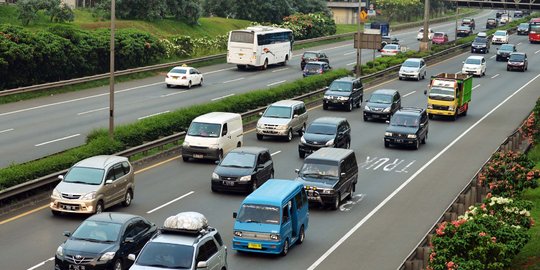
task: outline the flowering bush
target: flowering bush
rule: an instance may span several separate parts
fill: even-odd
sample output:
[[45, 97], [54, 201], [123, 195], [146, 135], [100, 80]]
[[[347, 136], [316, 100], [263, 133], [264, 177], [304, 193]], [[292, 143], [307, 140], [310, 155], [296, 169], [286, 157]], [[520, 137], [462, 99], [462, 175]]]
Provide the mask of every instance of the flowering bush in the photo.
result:
[[525, 121], [525, 122], [522, 127], [518, 129], [523, 132], [524, 135], [531, 144], [534, 143], [536, 137], [537, 139], [539, 131], [538, 126], [539, 124], [537, 120], [537, 116], [534, 112], [529, 115], [529, 116]]
[[512, 226], [521, 227], [529, 229], [534, 223], [533, 219], [530, 216], [530, 211], [533, 206], [532, 202], [524, 200], [520, 200], [509, 198], [492, 196], [489, 192], [487, 196], [482, 204], [478, 204], [474, 206], [470, 206], [468, 210], [460, 219], [468, 220], [472, 220], [481, 215], [491, 215], [495, 217], [499, 220]]
[[479, 175], [479, 185], [488, 187], [493, 195], [498, 195], [508, 197], [513, 197], [519, 194], [526, 188], [536, 188], [538, 185], [537, 180], [540, 176], [540, 171], [535, 169], [534, 168], [534, 163], [525, 155], [520, 153], [509, 151], [499, 151], [493, 155], [490, 161], [485, 166]]
[[332, 18], [322, 13], [313, 13], [305, 14], [297, 13], [284, 18], [284, 22], [280, 27], [291, 29], [293, 33], [295, 40], [300, 40], [332, 35], [336, 33], [336, 24]]
[[160, 40], [165, 48], [167, 58], [174, 56], [180, 57], [197, 56], [210, 54], [217, 53], [226, 49], [227, 45], [228, 35], [220, 35], [212, 38], [205, 37], [203, 38], [193, 38], [189, 36], [176, 36], [170, 39], [164, 39]]

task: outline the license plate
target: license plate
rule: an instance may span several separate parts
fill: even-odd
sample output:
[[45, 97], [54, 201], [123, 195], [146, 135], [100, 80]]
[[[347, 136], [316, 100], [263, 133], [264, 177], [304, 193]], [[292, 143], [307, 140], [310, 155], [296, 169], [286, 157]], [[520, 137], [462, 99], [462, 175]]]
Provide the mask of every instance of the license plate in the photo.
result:
[[193, 154], [194, 159], [195, 158], [201, 159], [205, 156], [202, 154]]
[[401, 139], [396, 139], [397, 144], [398, 143], [402, 143], [404, 141]]
[[239, 53], [239, 56], [244, 56], [244, 53]]
[[255, 249], [262, 249], [262, 245], [258, 243], [248, 243], [248, 248]]
[[173, 79], [177, 79], [179, 77], [177, 76], [172, 76]]
[[231, 181], [222, 181], [222, 184], [228, 186], [234, 186], [235, 183]]
[[64, 205], [62, 205], [62, 208], [65, 210], [76, 210], [77, 208], [76, 206]]
[[308, 200], [312, 200], [316, 201], [319, 199], [317, 197], [313, 196], [308, 196]]
[[74, 265], [70, 264], [68, 269], [71, 270], [85, 270], [85, 266], [83, 265]]
[[379, 115], [375, 114], [371, 116], [374, 118], [379, 118]]

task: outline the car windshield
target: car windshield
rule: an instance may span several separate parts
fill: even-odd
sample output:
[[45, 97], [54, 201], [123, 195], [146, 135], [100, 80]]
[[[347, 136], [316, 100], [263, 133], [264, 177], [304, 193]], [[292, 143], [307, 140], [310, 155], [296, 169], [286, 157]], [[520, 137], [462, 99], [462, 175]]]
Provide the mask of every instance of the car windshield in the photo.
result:
[[420, 66], [420, 62], [419, 61], [407, 60], [402, 64], [402, 67], [418, 67]]
[[334, 182], [338, 180], [338, 167], [335, 165], [324, 164], [318, 163], [308, 163], [303, 164], [302, 168], [300, 169], [299, 176], [303, 178], [307, 178], [319, 180], [326, 181], [330, 180], [330, 182]]
[[317, 58], [317, 54], [312, 52], [306, 52], [303, 54], [303, 58], [308, 59], [315, 59]]
[[540, 24], [535, 24], [537, 25], [530, 25], [530, 29], [531, 33], [539, 33], [540, 31]]
[[390, 124], [390, 125], [395, 126], [414, 127], [418, 127], [419, 123], [419, 121], [418, 117], [410, 115], [405, 115], [395, 114], [395, 115], [391, 117]]
[[467, 30], [471, 29], [467, 26], [462, 26], [458, 27], [458, 30]]
[[513, 45], [508, 44], [504, 44], [498, 49], [501, 51], [513, 51], [514, 47]]
[[386, 50], [398, 50], [398, 45], [388, 44], [390, 45], [385, 45], [383, 49]]
[[521, 54], [511, 54], [509, 60], [510, 61], [524, 61], [525, 57], [525, 55]]
[[182, 68], [174, 68], [168, 73], [182, 74], [186, 74], [187, 70]]
[[194, 248], [190, 245], [184, 245], [168, 243], [154, 242], [149, 242], [140, 253], [135, 263], [136, 265], [160, 268], [173, 269], [191, 269], [192, 261], [194, 252]]
[[221, 126], [220, 124], [214, 124], [206, 123], [192, 122], [188, 130], [188, 135], [190, 136], [207, 137], [219, 137]]
[[253, 168], [253, 167], [255, 163], [256, 156], [255, 154], [247, 153], [229, 152], [221, 162], [219, 166], [226, 167], [251, 168]]
[[529, 26], [529, 24], [527, 23], [521, 23], [519, 26], [519, 28], [528, 28]]
[[275, 106], [269, 106], [263, 115], [263, 117], [275, 118], [279, 118], [290, 119], [292, 110], [291, 107]]
[[437, 100], [453, 101], [454, 99], [454, 89], [450, 88], [438, 87], [432, 87], [429, 92], [429, 98]]
[[331, 83], [328, 90], [332, 91], [345, 92], [351, 92], [352, 84], [351, 82], [347, 82], [335, 81]]
[[310, 72], [317, 72], [321, 69], [322, 69], [321, 65], [319, 64], [309, 63], [305, 66], [305, 70], [309, 71]]
[[464, 19], [463, 18], [462, 23], [470, 23], [471, 21], [471, 19]]
[[72, 167], [69, 171], [65, 176], [63, 181], [67, 183], [77, 183], [93, 185], [98, 185], [102, 183], [103, 177], [105, 171], [103, 169], [83, 167]]
[[438, 32], [434, 34], [434, 38], [435, 37], [441, 38], [444, 37], [444, 33], [440, 33]]
[[497, 21], [494, 19], [488, 19], [487, 22], [490, 23], [494, 23]]
[[78, 240], [94, 242], [115, 242], [118, 240], [119, 236], [122, 226], [122, 224], [117, 223], [98, 221], [88, 220], [85, 221], [75, 230], [71, 236], [71, 239]]
[[247, 223], [255, 223], [276, 224], [280, 224], [280, 209], [274, 206], [254, 204], [243, 204], [238, 214], [237, 219], [238, 222]]
[[466, 58], [465, 64], [474, 65], [480, 65], [481, 63], [481, 59], [475, 58], [468, 58], [467, 60]]
[[390, 104], [392, 101], [392, 97], [391, 95], [381, 94], [372, 94], [368, 101], [371, 103], [375, 103]]
[[506, 32], [504, 31], [496, 31], [494, 34], [494, 36], [505, 36], [506, 34]]
[[337, 130], [337, 127], [333, 125], [327, 124], [312, 123], [308, 128], [307, 127], [306, 133], [314, 134], [329, 135], [335, 135]]
[[482, 37], [476, 37], [474, 41], [474, 43], [487, 43], [487, 39]]

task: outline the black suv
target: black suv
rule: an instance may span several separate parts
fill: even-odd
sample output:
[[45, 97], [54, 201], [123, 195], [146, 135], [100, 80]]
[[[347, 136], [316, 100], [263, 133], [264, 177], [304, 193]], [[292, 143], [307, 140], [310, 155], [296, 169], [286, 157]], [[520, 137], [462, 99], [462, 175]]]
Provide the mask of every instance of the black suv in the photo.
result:
[[346, 77], [334, 80], [327, 89], [324, 95], [323, 102], [323, 110], [327, 110], [331, 106], [339, 106], [347, 108], [348, 111], [352, 111], [354, 106], [360, 109], [363, 98], [363, 84], [359, 78], [349, 77]]
[[502, 46], [497, 49], [496, 60], [497, 61], [507, 61], [511, 53], [516, 52], [517, 52], [516, 46], [513, 44], [503, 44]]
[[303, 70], [307, 62], [312, 62], [316, 61], [325, 62], [329, 64], [329, 60], [327, 54], [321, 51], [305, 51], [302, 56], [300, 66], [301, 64], [301, 69]]
[[366, 104], [363, 111], [363, 117], [364, 121], [368, 121], [370, 119], [390, 119], [391, 115], [401, 107], [401, 98], [399, 93], [397, 90], [389, 89], [380, 89], [373, 92]]
[[485, 53], [483, 54], [489, 53], [489, 51], [491, 43], [489, 38], [485, 37], [476, 37], [472, 44], [471, 45], [471, 53], [477, 53], [475, 52]]
[[346, 118], [336, 117], [321, 117], [314, 120], [307, 128], [304, 134], [301, 138], [301, 141], [298, 148], [300, 158], [304, 158], [306, 154], [310, 154], [324, 147], [344, 148], [346, 149], [350, 148], [351, 134], [351, 128]]
[[498, 20], [495, 18], [488, 18], [486, 24], [486, 29], [493, 29], [498, 27]]
[[391, 145], [402, 145], [413, 146], [415, 149], [419, 149], [420, 143], [425, 144], [428, 136], [428, 116], [425, 109], [413, 107], [404, 107], [396, 112], [391, 118], [389, 122], [389, 125], [386, 129], [384, 140], [385, 147], [389, 147]]
[[268, 179], [273, 178], [274, 172], [273, 161], [268, 149], [260, 147], [240, 147], [232, 150], [220, 161], [212, 174], [211, 191], [240, 191], [251, 192], [257, 189], [257, 187], [265, 183]]
[[393, 36], [382, 36], [381, 41], [381, 46], [379, 50], [377, 51], [381, 51], [387, 44], [394, 44], [399, 45], [400, 43], [399, 39]]

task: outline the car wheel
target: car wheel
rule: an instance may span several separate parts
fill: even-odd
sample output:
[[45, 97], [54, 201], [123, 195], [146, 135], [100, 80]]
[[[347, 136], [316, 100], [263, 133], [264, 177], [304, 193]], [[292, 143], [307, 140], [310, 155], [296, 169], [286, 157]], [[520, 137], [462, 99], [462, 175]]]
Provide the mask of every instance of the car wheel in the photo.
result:
[[299, 151], [299, 157], [301, 158], [305, 158], [305, 152], [301, 151]]
[[288, 254], [289, 248], [289, 241], [287, 238], [284, 243], [284, 244], [281, 254], [282, 256], [286, 256]]
[[337, 210], [339, 207], [341, 199], [341, 195], [338, 192], [338, 194], [335, 198], [332, 206], [332, 210]]
[[223, 159], [223, 150], [220, 149], [218, 155], [217, 159], [220, 161]]
[[428, 138], [428, 134], [427, 131], [423, 139], [422, 140], [422, 144], [426, 144], [427, 138]]
[[258, 141], [263, 140], [264, 136], [265, 135], [260, 134], [256, 134], [257, 140], [260, 140]]
[[289, 129], [287, 136], [287, 141], [290, 142], [293, 138], [293, 133], [292, 129]]
[[323, 104], [323, 110], [328, 110], [328, 105], [324, 103]]
[[353, 107], [353, 103], [351, 100], [348, 104], [348, 108], [347, 109], [349, 112], [352, 111], [354, 106]]
[[203, 84], [203, 80], [205, 79], [201, 78], [199, 85], [200, 86], [204, 85]]
[[51, 209], [51, 214], [52, 212], [53, 216], [60, 216], [61, 214], [61, 212], [60, 211], [52, 210]]
[[172, 86], [170, 84], [166, 84], [166, 87], [169, 88]]
[[481, 76], [485, 76], [486, 70], [484, 70], [481, 75]]
[[385, 148], [388, 148], [390, 145], [391, 144], [385, 141], [384, 144]]
[[363, 119], [364, 121], [368, 121], [368, 117], [365, 115], [364, 114]]
[[300, 229], [299, 237], [298, 239], [298, 243], [299, 245], [303, 243], [305, 239], [305, 235], [304, 226], [302, 225]]
[[428, 119], [433, 119], [434, 116], [432, 114], [428, 114]]
[[192, 85], [192, 83], [193, 82], [189, 81], [187, 87], [189, 89], [191, 89]]
[[218, 192], [218, 191], [212, 184], [211, 186], [211, 191], [214, 192]]
[[189, 157], [185, 156], [182, 156], [182, 158], [184, 162], [188, 162], [189, 161]]
[[298, 135], [301, 136], [305, 133], [306, 126], [305, 122], [300, 130], [298, 130]]
[[127, 207], [131, 205], [133, 193], [131, 189], [128, 189], [128, 190], [125, 195], [124, 201], [123, 202], [123, 206], [126, 207]]
[[350, 149], [350, 141], [347, 141], [345, 145], [345, 149]]
[[122, 263], [120, 259], [117, 259], [114, 265], [114, 268], [112, 269], [117, 270], [123, 270], [123, 268]]
[[102, 201], [98, 201], [97, 206], [96, 204], [95, 214], [99, 214], [103, 212], [104, 208], [103, 203]]
[[399, 78], [399, 80], [402, 80], [403, 79], [400, 75]]
[[511, 68], [507, 67], [507, 71], [510, 71], [510, 69]]
[[251, 192], [255, 191], [258, 187], [256, 180], [254, 180], [256, 179], [252, 180]]
[[418, 150], [420, 146], [420, 141], [418, 138], [415, 142], [414, 148], [416, 149], [414, 150]]

